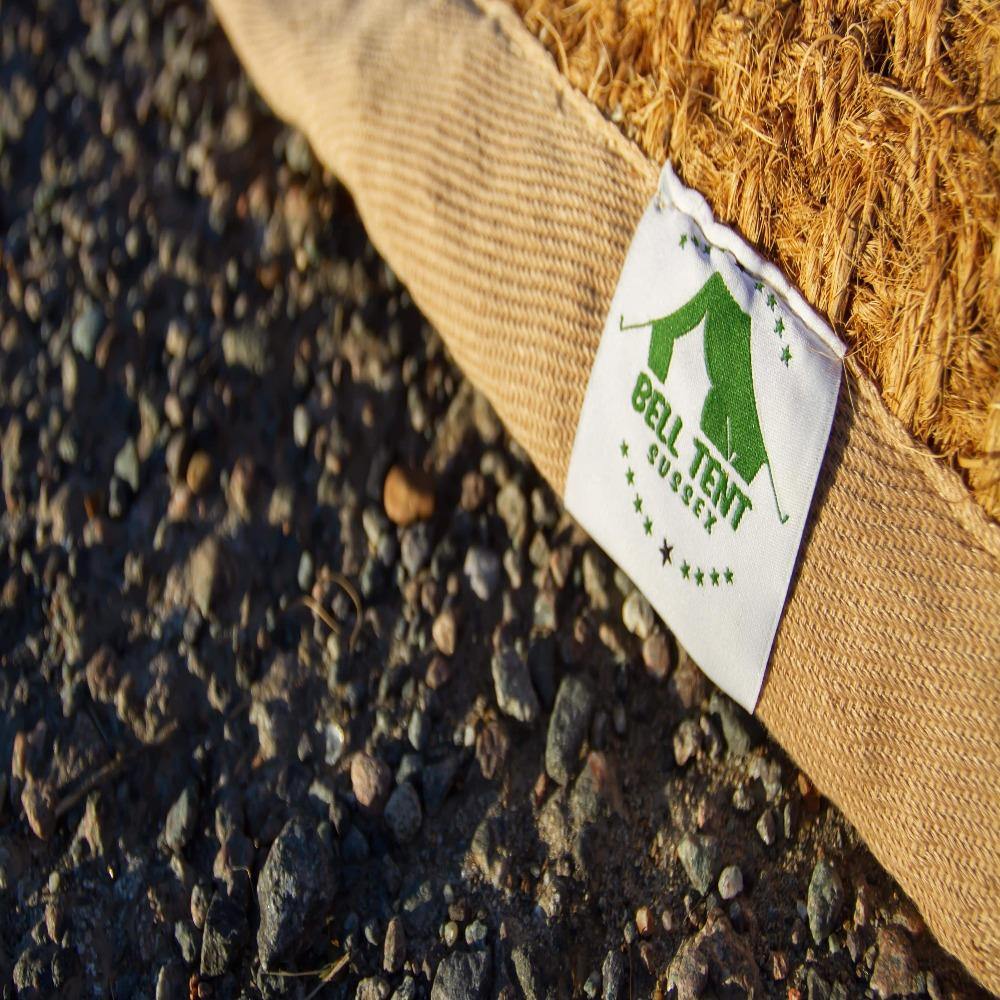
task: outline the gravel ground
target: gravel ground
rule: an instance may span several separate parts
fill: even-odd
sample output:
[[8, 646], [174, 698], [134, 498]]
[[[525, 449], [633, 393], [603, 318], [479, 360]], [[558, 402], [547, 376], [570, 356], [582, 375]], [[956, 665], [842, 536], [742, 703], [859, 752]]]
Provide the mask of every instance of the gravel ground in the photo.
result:
[[933, 941], [910, 904], [845, 822], [747, 716], [705, 681], [632, 589], [571, 521], [482, 398], [470, 388], [366, 236], [347, 194], [315, 163], [303, 138], [274, 121], [254, 94], [209, 11], [187, 2], [6, 0], [0, 12], [0, 140], [2, 507], [0, 566], [0, 977], [3, 996], [222, 997], [723, 997], [977, 996], [977, 988]]

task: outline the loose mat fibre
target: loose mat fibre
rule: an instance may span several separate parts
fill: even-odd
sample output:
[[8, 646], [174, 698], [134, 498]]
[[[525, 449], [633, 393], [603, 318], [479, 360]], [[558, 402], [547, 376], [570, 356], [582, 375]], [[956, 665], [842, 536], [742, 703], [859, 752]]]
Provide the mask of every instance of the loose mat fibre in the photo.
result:
[[[221, 19], [252, 77], [276, 112], [306, 131], [319, 156], [347, 183], [375, 243], [440, 330], [458, 363], [483, 391], [555, 489], [562, 493], [577, 418], [603, 322], [635, 224], [656, 186], [658, 168], [576, 92], [506, 4], [440, 0], [215, 0]], [[1000, 531], [971, 500], [965, 485], [905, 432], [856, 363], [848, 366], [801, 563], [777, 641], [757, 714], [822, 791], [842, 808], [877, 856], [918, 904], [933, 932], [988, 986], [1000, 990], [1000, 712]]]

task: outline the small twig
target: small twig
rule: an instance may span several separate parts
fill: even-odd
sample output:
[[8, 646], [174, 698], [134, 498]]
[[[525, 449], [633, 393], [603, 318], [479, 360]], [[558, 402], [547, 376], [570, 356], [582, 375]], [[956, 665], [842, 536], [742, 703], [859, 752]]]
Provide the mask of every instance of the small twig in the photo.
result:
[[54, 816], [57, 820], [66, 814], [95, 788], [115, 775], [131, 760], [146, 750], [160, 746], [172, 737], [179, 727], [175, 720], [167, 726], [153, 741], [131, 752], [120, 754], [114, 759], [86, 777], [77, 788], [65, 795], [57, 804], [54, 810]]
[[363, 610], [362, 602], [358, 592], [350, 580], [341, 573], [335, 571], [331, 574], [333, 582], [337, 584], [347, 593], [355, 607], [356, 617], [348, 643], [349, 650], [353, 650], [362, 626]]
[[[348, 650], [353, 651], [362, 626], [363, 610], [362, 602], [358, 591], [347, 577], [338, 572], [332, 572], [329, 578], [349, 596], [355, 608], [356, 617], [348, 641]], [[327, 611], [323, 606], [310, 595], [304, 594], [299, 597], [295, 603], [304, 605], [332, 631], [338, 635], [342, 635], [342, 626]]]
[[266, 971], [264, 975], [281, 978], [301, 978], [318, 976], [320, 981], [316, 988], [303, 999], [310, 1000], [339, 973], [346, 967], [350, 960], [350, 952], [346, 952], [339, 958], [319, 969], [295, 972], [287, 971]]

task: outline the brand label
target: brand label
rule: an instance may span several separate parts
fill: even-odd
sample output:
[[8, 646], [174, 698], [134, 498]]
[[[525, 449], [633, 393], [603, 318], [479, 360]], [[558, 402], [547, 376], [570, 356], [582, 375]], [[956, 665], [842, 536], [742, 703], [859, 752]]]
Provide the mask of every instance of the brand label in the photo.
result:
[[632, 579], [706, 674], [749, 711], [755, 707], [790, 582], [836, 406], [844, 347], [780, 274], [730, 230], [714, 222], [706, 201], [678, 181], [668, 165], [662, 174], [659, 191], [639, 223], [614, 296], [589, 381], [572, 452], [565, 497], [567, 508]]

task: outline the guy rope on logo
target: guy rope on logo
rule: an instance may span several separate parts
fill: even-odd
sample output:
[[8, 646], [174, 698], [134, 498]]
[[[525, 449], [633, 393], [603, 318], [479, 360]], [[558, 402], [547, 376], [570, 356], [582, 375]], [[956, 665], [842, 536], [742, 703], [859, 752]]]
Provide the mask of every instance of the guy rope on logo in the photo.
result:
[[738, 481], [749, 487], [765, 464], [778, 517], [783, 524], [790, 516], [782, 511], [761, 429], [754, 392], [750, 346], [751, 318], [736, 302], [719, 273], [715, 271], [687, 303], [667, 316], [627, 325], [620, 316], [619, 329], [625, 331], [651, 327], [648, 367], [662, 385], [667, 381], [675, 342], [700, 326], [704, 320], [703, 340], [705, 367], [709, 383], [700, 418], [700, 429], [707, 442], [695, 434], [692, 444], [694, 452], [688, 464], [680, 464], [677, 446], [684, 421], [678, 413], [668, 429], [672, 411], [670, 403], [645, 371], [639, 371], [631, 398], [632, 409], [642, 415], [658, 441], [649, 447], [648, 459], [697, 517], [704, 511], [703, 527], [709, 535], [721, 516], [734, 532], [753, 503]]

